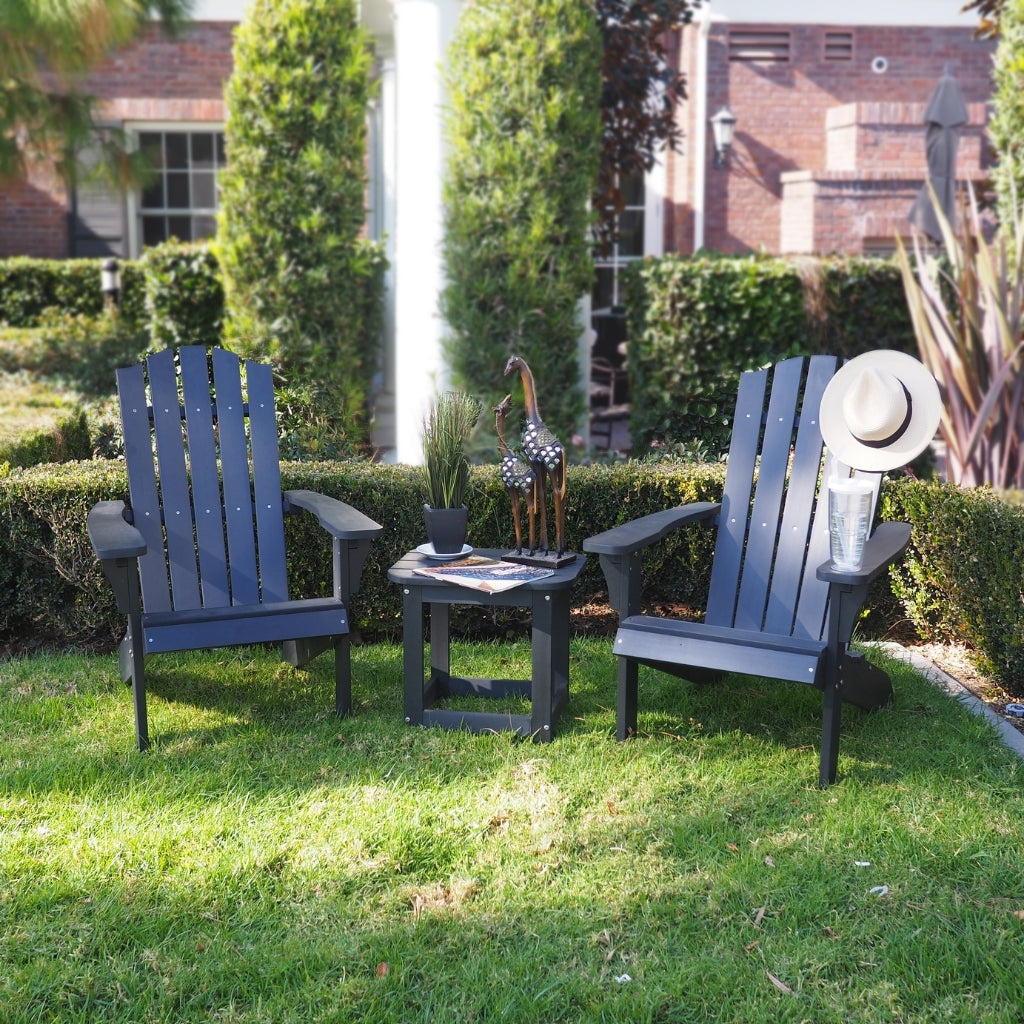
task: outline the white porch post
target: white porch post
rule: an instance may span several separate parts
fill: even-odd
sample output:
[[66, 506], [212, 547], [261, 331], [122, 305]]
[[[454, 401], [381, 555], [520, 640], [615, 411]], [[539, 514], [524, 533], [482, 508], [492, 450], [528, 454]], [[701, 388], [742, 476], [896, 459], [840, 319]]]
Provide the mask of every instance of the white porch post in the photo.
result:
[[443, 84], [441, 68], [461, 7], [461, 0], [393, 0], [395, 55], [395, 145], [396, 151], [394, 240], [395, 408], [396, 456], [399, 463], [420, 464], [422, 418], [434, 393], [448, 384], [441, 349], [443, 327], [437, 304], [443, 283], [441, 248], [443, 236], [442, 189], [444, 158], [442, 131]]

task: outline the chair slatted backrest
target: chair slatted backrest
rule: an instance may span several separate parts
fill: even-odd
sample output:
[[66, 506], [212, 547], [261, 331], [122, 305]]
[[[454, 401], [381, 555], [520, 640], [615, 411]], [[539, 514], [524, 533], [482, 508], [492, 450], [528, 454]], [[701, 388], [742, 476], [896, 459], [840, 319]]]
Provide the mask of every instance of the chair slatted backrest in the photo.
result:
[[[849, 476], [849, 468], [824, 462], [818, 410], [824, 389], [837, 369], [837, 360], [830, 356], [788, 359], [769, 369], [744, 373], [740, 381], [706, 615], [707, 624], [821, 639], [826, 621], [828, 585], [817, 580], [815, 568], [828, 558], [827, 490], [819, 484], [831, 472]], [[877, 473], [870, 478], [877, 488]]]
[[283, 518], [271, 367], [251, 362], [245, 363], [245, 399], [239, 357], [215, 347], [210, 356], [202, 345], [180, 348], [177, 365], [173, 350], [152, 354], [142, 364], [117, 371], [117, 375], [133, 521], [146, 540], [147, 552], [139, 563], [144, 606], [147, 612], [244, 605], [287, 600]]

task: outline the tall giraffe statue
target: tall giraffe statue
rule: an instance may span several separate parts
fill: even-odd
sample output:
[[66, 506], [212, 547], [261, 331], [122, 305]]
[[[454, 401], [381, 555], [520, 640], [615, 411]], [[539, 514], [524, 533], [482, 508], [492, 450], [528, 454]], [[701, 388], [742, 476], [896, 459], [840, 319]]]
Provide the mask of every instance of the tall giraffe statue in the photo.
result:
[[547, 491], [549, 482], [553, 499], [556, 541], [556, 557], [565, 554], [565, 502], [567, 479], [565, 449], [553, 432], [543, 423], [538, 409], [534, 377], [526, 361], [518, 355], [512, 355], [506, 364], [504, 376], [519, 371], [523, 385], [526, 422], [522, 437], [523, 453], [535, 472], [537, 483], [537, 501], [540, 519], [540, 546], [543, 553], [550, 551], [547, 526]]

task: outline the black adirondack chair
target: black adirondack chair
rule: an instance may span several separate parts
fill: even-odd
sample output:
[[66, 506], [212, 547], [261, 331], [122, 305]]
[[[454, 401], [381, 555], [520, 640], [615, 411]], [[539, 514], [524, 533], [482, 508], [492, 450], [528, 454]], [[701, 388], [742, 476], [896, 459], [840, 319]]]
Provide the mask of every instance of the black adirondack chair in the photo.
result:
[[[358, 589], [363, 562], [381, 526], [345, 503], [308, 490], [281, 491], [272, 373], [270, 366], [246, 361], [244, 391], [239, 357], [221, 349], [195, 346], [150, 355], [143, 364], [116, 371], [129, 485], [130, 509], [121, 501], [101, 501], [89, 511], [87, 533], [115, 594], [119, 611], [127, 615], [127, 632], [119, 650], [122, 679], [133, 687], [137, 739], [140, 751], [149, 747], [144, 662], [149, 654], [283, 640], [283, 659], [298, 667], [332, 647], [335, 655], [336, 708], [340, 715], [351, 711], [348, 600]], [[283, 515], [301, 509], [312, 513], [333, 539], [333, 597], [292, 600], [288, 596]]]
[[[880, 523], [867, 541], [862, 569], [856, 573], [833, 570], [829, 561], [827, 473], [851, 474], [824, 457], [817, 415], [822, 394], [838, 365], [833, 356], [789, 359], [768, 370], [744, 373], [740, 381], [722, 503], [693, 503], [637, 519], [585, 540], [583, 550], [598, 554], [619, 619], [613, 652], [619, 657], [617, 735], [623, 740], [637, 730], [638, 664], [644, 664], [698, 683], [711, 682], [730, 672], [807, 683], [825, 692], [819, 778], [822, 787], [836, 781], [842, 700], [873, 710], [892, 699], [889, 676], [848, 648], [854, 623], [872, 580], [902, 555], [909, 542], [910, 526], [904, 523]], [[718, 527], [705, 621], [697, 622], [641, 614], [643, 551], [675, 530], [694, 523]], [[877, 501], [879, 474], [856, 474], [873, 482]]]

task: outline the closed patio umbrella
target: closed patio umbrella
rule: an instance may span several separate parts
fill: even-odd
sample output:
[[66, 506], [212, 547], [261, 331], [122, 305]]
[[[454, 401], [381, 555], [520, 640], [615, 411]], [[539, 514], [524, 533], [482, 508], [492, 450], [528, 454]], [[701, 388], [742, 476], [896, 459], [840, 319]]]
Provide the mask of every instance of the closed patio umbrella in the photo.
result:
[[[955, 169], [958, 144], [959, 127], [968, 122], [968, 111], [961, 87], [947, 65], [926, 107], [923, 119], [927, 126], [925, 142], [928, 178], [938, 203], [950, 225], [955, 225], [956, 187]], [[909, 218], [911, 223], [930, 238], [941, 242], [941, 228], [927, 183], [920, 191], [911, 208]]]

